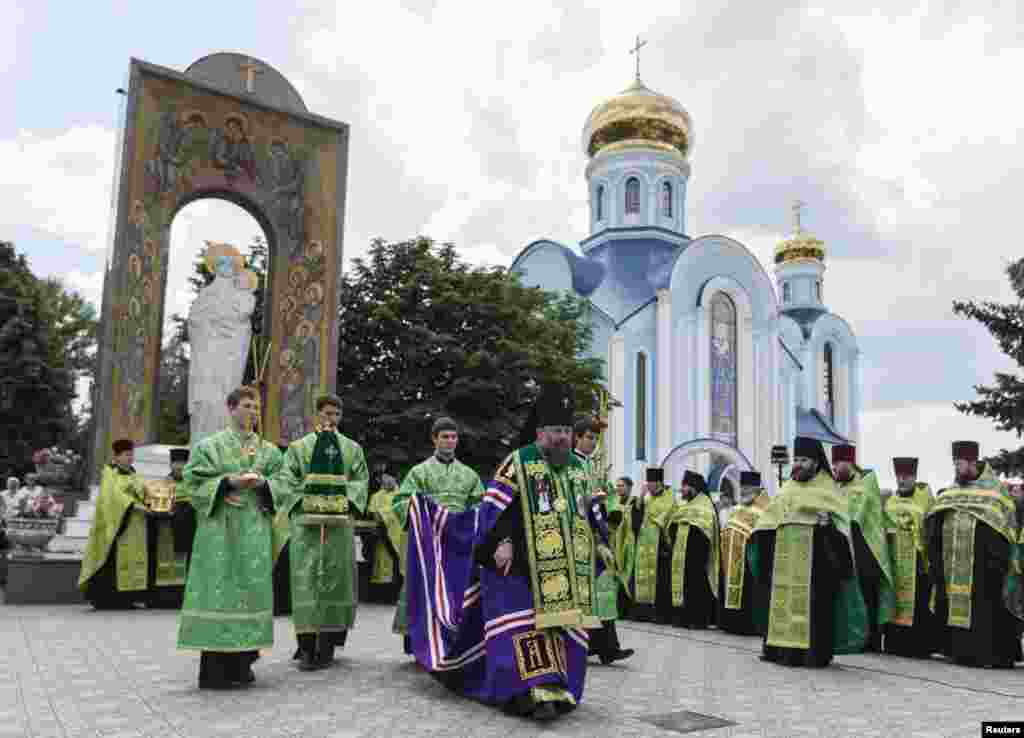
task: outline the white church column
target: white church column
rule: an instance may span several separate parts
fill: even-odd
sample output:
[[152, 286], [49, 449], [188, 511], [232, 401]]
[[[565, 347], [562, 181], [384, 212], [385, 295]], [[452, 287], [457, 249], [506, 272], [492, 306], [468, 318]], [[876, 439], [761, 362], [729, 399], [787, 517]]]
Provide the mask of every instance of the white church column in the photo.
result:
[[860, 390], [860, 352], [855, 347], [850, 360], [850, 367], [848, 384], [849, 406], [849, 438], [855, 445], [859, 444], [859, 415], [861, 407]]
[[613, 474], [619, 476], [627, 473], [626, 460], [625, 414], [633, 405], [633, 398], [625, 397], [626, 372], [625, 349], [625, 342], [623, 334], [617, 330], [612, 336], [609, 343], [609, 390], [613, 398], [623, 403], [623, 407], [615, 407], [610, 410], [609, 435], [610, 462], [613, 466]]
[[804, 408], [809, 410], [818, 408], [818, 400], [819, 396], [818, 385], [819, 369], [818, 364], [820, 357], [816, 354], [813, 344], [805, 342], [800, 351], [799, 360], [803, 367], [802, 376], [802, 391], [801, 403]]
[[655, 463], [659, 464], [672, 447], [672, 392], [675, 382], [673, 362], [673, 344], [671, 326], [671, 292], [667, 289], [662, 289], [657, 291], [656, 316], [656, 374], [657, 378], [655, 395], [656, 399], [655, 414], [657, 419]]
[[696, 374], [695, 381], [696, 387], [695, 398], [696, 412], [695, 421], [696, 437], [705, 438], [710, 436], [711, 419], [710, 396], [710, 313], [703, 304], [696, 308], [695, 357]]

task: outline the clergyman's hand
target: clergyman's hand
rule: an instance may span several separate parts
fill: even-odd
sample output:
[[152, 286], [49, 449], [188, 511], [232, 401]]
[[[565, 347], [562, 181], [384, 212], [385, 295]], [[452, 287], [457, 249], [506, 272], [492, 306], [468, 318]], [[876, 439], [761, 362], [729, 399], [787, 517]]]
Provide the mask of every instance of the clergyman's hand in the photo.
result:
[[506, 540], [499, 544], [494, 553], [494, 558], [497, 570], [507, 576], [509, 573], [514, 554], [514, 548], [511, 542]]

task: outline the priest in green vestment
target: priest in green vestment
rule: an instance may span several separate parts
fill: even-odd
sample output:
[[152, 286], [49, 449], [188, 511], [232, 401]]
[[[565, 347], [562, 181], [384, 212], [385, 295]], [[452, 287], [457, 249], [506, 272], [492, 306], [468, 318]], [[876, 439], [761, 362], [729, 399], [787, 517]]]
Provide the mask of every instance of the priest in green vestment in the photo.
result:
[[977, 667], [1012, 668], [1021, 657], [1020, 624], [1024, 618], [1020, 550], [1020, 529], [1013, 500], [985, 461], [979, 461], [979, 445], [973, 441], [957, 441], [952, 449], [956, 470], [955, 485], [940, 491], [926, 517], [929, 567], [935, 589], [934, 608], [940, 640], [939, 649], [958, 664]]
[[752, 471], [741, 471], [740, 476], [740, 490], [738, 503], [731, 509], [721, 532], [721, 577], [719, 591], [718, 628], [724, 631], [739, 635], [753, 635], [757, 633], [753, 618], [753, 578], [750, 572], [747, 556], [748, 542], [762, 512], [768, 505], [771, 499], [762, 488], [761, 473]]
[[848, 500], [854, 548], [855, 567], [861, 591], [867, 608], [869, 628], [865, 652], [877, 652], [881, 651], [882, 629], [889, 620], [895, 603], [891, 559], [886, 536], [881, 496], [876, 474], [873, 470], [864, 470], [856, 464], [856, 448], [846, 443], [832, 447], [833, 466], [838, 492]]
[[628, 617], [641, 621], [669, 623], [671, 616], [671, 546], [666, 530], [669, 515], [675, 503], [672, 493], [664, 483], [664, 469], [650, 466], [645, 473], [646, 495], [632, 495], [623, 510], [623, 520], [615, 535], [615, 556], [620, 568], [620, 578], [631, 601]]
[[[636, 653], [634, 649], [622, 649], [618, 636], [615, 622], [618, 618], [619, 580], [616, 568], [605, 564], [595, 583], [594, 615], [601, 620], [602, 626], [590, 631], [589, 649], [591, 654], [598, 656], [603, 666], [628, 658]], [[573, 454], [583, 463], [592, 486], [593, 503], [600, 517], [608, 523], [610, 532], [610, 519], [615, 514], [621, 521], [621, 511], [617, 492], [607, 479], [608, 468], [598, 469], [594, 456], [601, 432], [606, 428], [599, 419], [588, 415], [582, 415], [575, 418]]]
[[[393, 510], [393, 502], [399, 487], [396, 479], [387, 473], [381, 476], [381, 487], [370, 496], [368, 510], [371, 519], [383, 526], [385, 533], [376, 543], [372, 559], [372, 570], [370, 576], [370, 584], [378, 587], [392, 588], [397, 587], [404, 575], [404, 563], [405, 553], [402, 547], [404, 532]], [[389, 601], [394, 603], [397, 593], [391, 589]]]
[[848, 502], [838, 493], [821, 442], [807, 437], [796, 437], [794, 444], [792, 474], [758, 519], [748, 545], [750, 570], [755, 579], [754, 594], [754, 618], [759, 632], [764, 636], [761, 659], [787, 665], [817, 667], [827, 666], [836, 654], [856, 653], [862, 649], [866, 638], [866, 612], [855, 574]]
[[[478, 507], [483, 497], [484, 487], [478, 473], [455, 457], [459, 439], [459, 427], [451, 417], [438, 417], [432, 425], [430, 437], [435, 451], [430, 457], [413, 467], [407, 474], [392, 501], [392, 509], [402, 532], [407, 531], [409, 503], [413, 493], [429, 498], [439, 505], [452, 512], [461, 512]], [[406, 603], [406, 586], [402, 587], [393, 624], [393, 632], [403, 636], [403, 650], [412, 656], [412, 647], [407, 635]], [[407, 537], [404, 533], [400, 542], [403, 546], [407, 545]]]
[[131, 608], [147, 599], [149, 580], [149, 552], [147, 542], [147, 521], [142, 479], [134, 469], [134, 443], [126, 438], [113, 443], [113, 458], [111, 463], [103, 468], [100, 492], [97, 501], [96, 510], [82, 564], [78, 584], [86, 599], [97, 609]]
[[185, 601], [179, 618], [178, 649], [200, 651], [199, 688], [225, 689], [253, 682], [252, 664], [259, 656], [259, 651], [273, 646], [273, 608], [271, 527], [275, 506], [282, 499], [281, 485], [274, 479], [282, 464], [281, 453], [274, 444], [264, 440], [254, 431], [260, 412], [260, 399], [256, 390], [245, 386], [230, 393], [226, 401], [231, 426], [205, 438], [194, 447], [182, 475], [189, 486], [198, 524], [186, 584]]
[[189, 450], [184, 448], [170, 449], [170, 471], [165, 480], [149, 480], [144, 484], [147, 488], [155, 485], [169, 489], [174, 501], [170, 509], [165, 511], [149, 511], [147, 528], [149, 556], [149, 588], [147, 607], [178, 609], [183, 603], [188, 558], [190, 554], [195, 532], [195, 514], [191, 504], [188, 486], [183, 480], [183, 471], [189, 457]]
[[720, 535], [718, 512], [708, 493], [704, 477], [697, 472], [686, 470], [681, 485], [682, 499], [676, 502], [668, 517], [667, 532], [672, 551], [670, 563], [671, 581], [670, 587], [672, 624], [679, 628], [706, 629], [714, 622], [719, 586]]
[[931, 589], [926, 541], [925, 518], [934, 503], [929, 485], [916, 482], [918, 459], [911, 457], [892, 458], [897, 482], [897, 493], [886, 500], [885, 517], [894, 583], [895, 601], [892, 616], [884, 629], [883, 648], [886, 653], [907, 657], [928, 658], [938, 649], [934, 619], [929, 607]]
[[289, 548], [292, 618], [298, 644], [297, 655], [300, 670], [309, 671], [326, 668], [334, 661], [334, 649], [345, 645], [348, 631], [354, 624], [358, 601], [358, 574], [354, 530], [355, 513], [364, 513], [367, 505], [369, 474], [362, 446], [337, 430], [342, 415], [342, 402], [336, 395], [323, 395], [316, 400], [318, 423], [315, 431], [290, 444], [279, 478], [286, 490], [286, 500], [282, 506], [290, 521]]

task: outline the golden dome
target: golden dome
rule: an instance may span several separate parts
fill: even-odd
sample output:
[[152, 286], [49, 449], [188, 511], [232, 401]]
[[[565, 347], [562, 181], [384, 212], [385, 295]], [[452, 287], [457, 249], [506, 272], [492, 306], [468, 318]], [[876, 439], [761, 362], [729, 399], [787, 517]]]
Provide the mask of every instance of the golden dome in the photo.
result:
[[693, 133], [691, 117], [678, 101], [650, 90], [637, 78], [632, 85], [617, 95], [595, 107], [588, 117], [583, 134], [583, 149], [591, 158], [604, 151], [615, 151], [636, 148], [653, 148], [676, 154], [686, 158], [693, 147]]
[[776, 246], [774, 253], [774, 264], [780, 264], [785, 262], [814, 261], [825, 262], [825, 247], [824, 242], [803, 230], [800, 220], [800, 211], [804, 204], [798, 201], [793, 206], [795, 221], [794, 235]]

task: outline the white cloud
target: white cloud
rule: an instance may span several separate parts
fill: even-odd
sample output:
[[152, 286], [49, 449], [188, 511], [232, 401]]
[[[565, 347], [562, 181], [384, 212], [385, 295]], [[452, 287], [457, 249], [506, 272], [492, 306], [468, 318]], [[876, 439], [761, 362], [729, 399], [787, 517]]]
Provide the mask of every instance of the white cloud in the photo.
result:
[[85, 273], [75, 270], [61, 274], [60, 277], [65, 287], [77, 292], [86, 300], [99, 308], [102, 298], [103, 276], [102, 272]]
[[960, 414], [951, 405], [909, 405], [896, 409], [881, 411], [865, 411], [861, 417], [861, 433], [858, 461], [861, 465], [877, 469], [881, 487], [895, 489], [895, 480], [891, 460], [895, 456], [915, 456], [919, 458], [918, 479], [928, 482], [935, 491], [949, 485], [952, 480], [951, 444], [958, 440], [975, 440], [980, 444], [982, 456], [993, 455], [1003, 448], [1015, 449], [1021, 446], [1016, 434], [997, 431], [989, 420]]
[[21, 130], [15, 138], [0, 139], [0, 226], [31, 225], [89, 249], [100, 250], [105, 248], [110, 205], [113, 165], [114, 132], [97, 124], [68, 129], [55, 135], [43, 135]]

